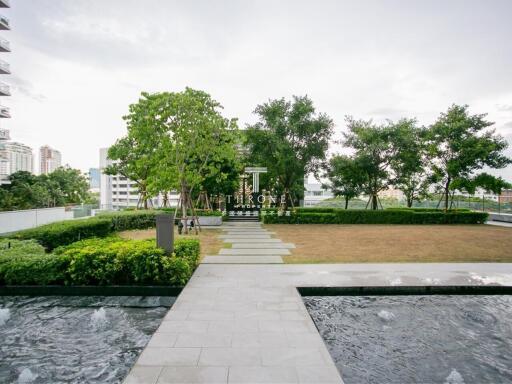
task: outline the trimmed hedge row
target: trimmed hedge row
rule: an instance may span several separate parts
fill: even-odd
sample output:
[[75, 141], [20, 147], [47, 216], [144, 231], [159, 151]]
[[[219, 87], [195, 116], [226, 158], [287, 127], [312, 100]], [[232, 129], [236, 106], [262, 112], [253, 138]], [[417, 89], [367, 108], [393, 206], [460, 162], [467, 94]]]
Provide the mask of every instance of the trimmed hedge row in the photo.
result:
[[[199, 261], [199, 241], [195, 239], [179, 239], [175, 241], [176, 252], [170, 256], [166, 256], [163, 250], [157, 247], [153, 240], [125, 240], [118, 238], [95, 238], [81, 241], [55, 250], [54, 254], [47, 254], [41, 249], [31, 253], [15, 252], [2, 252], [0, 259], [0, 284], [19, 285], [47, 285], [51, 284], [62, 285], [123, 285], [127, 284], [148, 285], [162, 285], [183, 286], [191, 276]], [[20, 242], [11, 248], [21, 250], [26, 242]]]
[[55, 248], [88, 238], [95, 237], [105, 237], [111, 234], [113, 230], [112, 221], [104, 218], [88, 218], [90, 219], [73, 220], [58, 222], [41, 226], [36, 228], [20, 231], [10, 236], [15, 239], [24, 240], [33, 239], [45, 247], [47, 251], [51, 251]]
[[460, 211], [439, 211], [434, 212], [430, 211], [402, 210], [339, 210], [329, 213], [320, 213], [292, 212], [290, 216], [264, 215], [263, 218], [264, 223], [271, 224], [283, 223], [290, 224], [482, 224], [487, 220], [488, 214], [482, 212]]
[[115, 232], [136, 229], [144, 229], [151, 228], [156, 226], [156, 215], [162, 213], [155, 210], [150, 210], [144, 211], [126, 211], [101, 213], [96, 217], [84, 219], [63, 221], [41, 226], [31, 229], [21, 231], [9, 236], [12, 238], [22, 240], [32, 239], [36, 240], [45, 247], [47, 251], [51, 251], [57, 247], [67, 245], [85, 239], [95, 237], [105, 237], [110, 235]]

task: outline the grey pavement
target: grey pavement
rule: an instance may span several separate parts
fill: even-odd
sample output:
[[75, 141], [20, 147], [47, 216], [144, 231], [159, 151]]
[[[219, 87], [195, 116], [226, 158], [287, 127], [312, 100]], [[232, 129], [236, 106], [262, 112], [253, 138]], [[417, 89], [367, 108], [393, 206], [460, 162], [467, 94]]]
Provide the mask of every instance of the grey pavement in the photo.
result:
[[[377, 264], [317, 264], [305, 265], [264, 263], [265, 258], [274, 257], [282, 260], [280, 256], [223, 255], [206, 257], [183, 290], [142, 353], [124, 383], [277, 383], [341, 384], [343, 372], [338, 371], [298, 292], [296, 287], [351, 286], [446, 285], [512, 285], [512, 263], [442, 264], [399, 263]], [[232, 261], [225, 264], [214, 264], [205, 260], [215, 258]], [[253, 226], [254, 231], [265, 231], [260, 226]]]

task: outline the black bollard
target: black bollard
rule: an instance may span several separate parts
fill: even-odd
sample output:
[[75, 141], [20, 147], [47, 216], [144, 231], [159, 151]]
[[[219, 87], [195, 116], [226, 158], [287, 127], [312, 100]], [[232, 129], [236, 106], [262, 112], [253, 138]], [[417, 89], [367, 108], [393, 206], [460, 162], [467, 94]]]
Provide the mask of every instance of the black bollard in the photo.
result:
[[169, 256], [173, 251], [173, 240], [174, 236], [173, 215], [171, 214], [157, 214], [156, 217], [156, 236], [157, 246], [165, 250]]

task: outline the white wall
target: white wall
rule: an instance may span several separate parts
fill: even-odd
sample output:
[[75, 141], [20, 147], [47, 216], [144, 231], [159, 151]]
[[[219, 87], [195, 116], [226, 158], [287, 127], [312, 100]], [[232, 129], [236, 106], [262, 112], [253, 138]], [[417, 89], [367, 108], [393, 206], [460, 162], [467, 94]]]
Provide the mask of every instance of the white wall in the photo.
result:
[[56, 208], [49, 208], [26, 210], [0, 212], [0, 234], [7, 233], [30, 228], [53, 222], [71, 219], [73, 218], [73, 211], [65, 211], [65, 207], [58, 207]]

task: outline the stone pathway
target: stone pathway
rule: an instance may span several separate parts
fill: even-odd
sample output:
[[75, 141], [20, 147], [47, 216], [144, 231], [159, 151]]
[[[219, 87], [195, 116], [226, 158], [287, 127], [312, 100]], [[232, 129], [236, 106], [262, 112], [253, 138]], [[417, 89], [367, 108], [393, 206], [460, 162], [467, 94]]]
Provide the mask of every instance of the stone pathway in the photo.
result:
[[279, 239], [270, 237], [275, 234], [262, 228], [261, 224], [257, 222], [232, 222], [224, 223], [222, 230], [226, 233], [219, 237], [226, 243], [231, 244], [231, 248], [224, 248], [220, 250], [219, 255], [215, 256], [206, 256], [203, 260], [203, 264], [279, 264], [284, 263], [281, 256], [290, 255], [289, 249], [294, 248], [294, 244], [284, 243]]

